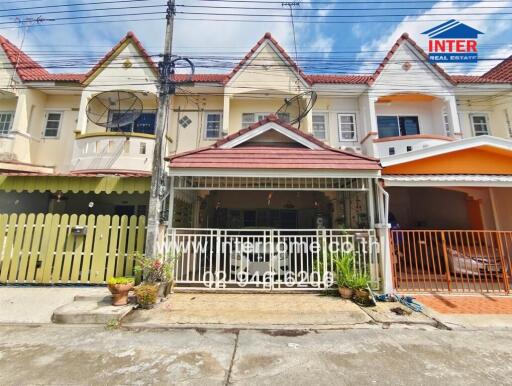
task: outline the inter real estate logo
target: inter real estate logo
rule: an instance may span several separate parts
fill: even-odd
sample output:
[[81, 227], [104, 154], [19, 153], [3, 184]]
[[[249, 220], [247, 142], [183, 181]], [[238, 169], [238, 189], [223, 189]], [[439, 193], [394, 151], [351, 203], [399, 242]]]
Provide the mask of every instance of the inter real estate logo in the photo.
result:
[[429, 55], [429, 60], [434, 63], [474, 63], [478, 61], [477, 43], [478, 35], [484, 33], [453, 19], [421, 33], [428, 35], [429, 39], [428, 47]]

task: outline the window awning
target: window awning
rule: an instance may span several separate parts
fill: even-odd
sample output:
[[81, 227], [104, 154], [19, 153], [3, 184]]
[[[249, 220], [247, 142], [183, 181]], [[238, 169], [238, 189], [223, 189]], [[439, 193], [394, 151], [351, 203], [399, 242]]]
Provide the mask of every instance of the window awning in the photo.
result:
[[150, 177], [146, 175], [140, 175], [132, 174], [123, 176], [89, 175], [35, 175], [27, 173], [10, 173], [8, 174], [0, 175], [0, 191], [8, 192], [12, 191], [19, 192], [33, 192], [35, 191], [44, 192], [48, 191], [53, 193], [58, 192], [88, 193], [92, 192], [97, 193], [144, 193], [150, 190]]

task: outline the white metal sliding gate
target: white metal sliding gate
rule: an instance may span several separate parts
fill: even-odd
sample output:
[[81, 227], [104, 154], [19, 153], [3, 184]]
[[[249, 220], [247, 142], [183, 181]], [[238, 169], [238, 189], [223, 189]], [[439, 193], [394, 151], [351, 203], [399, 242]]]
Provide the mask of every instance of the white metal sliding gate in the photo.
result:
[[369, 275], [375, 288], [379, 286], [380, 278], [380, 270], [377, 255], [378, 250], [374, 231], [367, 229], [356, 230], [312, 229], [271, 230], [237, 229], [202, 229], [174, 228], [168, 232], [167, 249], [176, 257], [175, 282], [178, 287], [193, 288], [233, 290], [315, 290], [331, 288], [334, 284], [335, 258], [336, 254], [354, 253], [356, 269]]

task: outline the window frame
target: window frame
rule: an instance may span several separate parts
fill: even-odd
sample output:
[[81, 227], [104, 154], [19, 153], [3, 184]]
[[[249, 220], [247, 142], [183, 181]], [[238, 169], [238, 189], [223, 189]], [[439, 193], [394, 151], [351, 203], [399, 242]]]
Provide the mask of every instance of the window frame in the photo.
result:
[[443, 112], [443, 116], [444, 132], [446, 136], [450, 136], [451, 132], [450, 122], [448, 113], [447, 112]]
[[[217, 140], [223, 138], [223, 112], [219, 110], [218, 111], [214, 110], [210, 110], [212, 111], [204, 111], [204, 116], [203, 139], [209, 141], [213, 140]], [[208, 120], [208, 116], [211, 115], [215, 115], [219, 115], [219, 136], [217, 137], [209, 137], [207, 136]]]
[[[472, 130], [473, 136], [491, 135], [491, 131], [490, 124], [489, 115], [486, 113], [482, 113], [477, 112], [473, 113], [469, 113], [469, 117]], [[476, 134], [475, 127], [475, 123], [473, 119], [475, 117], [483, 117], [485, 118], [486, 132], [485, 134]]]
[[[64, 117], [64, 111], [62, 110], [47, 110], [45, 113], [45, 118], [43, 126], [42, 134], [42, 138], [45, 139], [60, 139], [61, 130]], [[46, 132], [48, 128], [47, 126], [49, 121], [50, 114], [59, 114], [60, 118], [59, 119], [59, 124], [57, 128], [57, 132], [55, 136], [48, 136]], [[54, 130], [53, 128], [50, 130]]]
[[[263, 119], [268, 116], [276, 113], [268, 112], [242, 112], [241, 119], [241, 128], [243, 129], [248, 127], [253, 124], [257, 123], [260, 119]], [[244, 115], [247, 115], [245, 114], [249, 114], [253, 115], [253, 121], [250, 123], [244, 123]], [[288, 120], [283, 122], [289, 123], [290, 119], [290, 114], [286, 112], [281, 114], [287, 114], [288, 116]], [[258, 117], [259, 116], [262, 118], [258, 119]]]
[[[329, 114], [326, 112], [313, 112], [312, 115], [312, 123], [311, 132], [315, 138], [326, 141], [328, 141], [329, 135]], [[314, 126], [314, 116], [323, 116], [324, 118], [324, 134], [325, 134], [323, 138], [318, 137], [315, 135]]]
[[[121, 133], [137, 134], [152, 135], [154, 136], [156, 134], [151, 134], [139, 132], [134, 132], [135, 121], [130, 124], [132, 130], [128, 131], [116, 130], [112, 130], [111, 128], [107, 128], [108, 132]], [[148, 109], [146, 110], [142, 110], [141, 115], [136, 119], [139, 119], [142, 114], [154, 114], [155, 117], [154, 132], [156, 132], [156, 128], [157, 110], [152, 109]], [[113, 114], [117, 112], [118, 111], [109, 110], [109, 119], [111, 119], [111, 114]], [[121, 110], [118, 112], [125, 112], [128, 110]]]
[[[421, 115], [412, 113], [413, 114], [376, 114], [378, 139], [379, 138], [404, 137], [407, 137], [413, 135], [420, 135], [421, 133], [421, 126], [422, 128], [420, 116]], [[381, 137], [379, 132], [378, 121], [378, 117], [395, 117], [397, 122], [398, 131], [398, 135], [393, 136]], [[402, 135], [402, 130], [400, 126], [400, 118], [404, 118], [406, 117], [413, 117], [417, 118], [418, 124], [418, 133], [416, 134], [408, 134]]]
[[10, 119], [9, 126], [6, 133], [4, 133], [0, 132], [0, 137], [8, 137], [12, 135], [12, 129], [14, 120], [15, 112], [10, 110], [2, 110], [4, 111], [0, 111], [0, 115], [5, 115], [9, 114], [11, 118]]
[[[339, 142], [357, 142], [358, 138], [357, 131], [357, 114], [353, 112], [338, 112], [337, 115], [337, 126], [338, 138]], [[340, 118], [340, 117], [344, 116], [351, 116], [353, 119], [353, 138], [351, 139], [344, 139], [341, 134], [342, 133], [340, 125], [341, 125]]]

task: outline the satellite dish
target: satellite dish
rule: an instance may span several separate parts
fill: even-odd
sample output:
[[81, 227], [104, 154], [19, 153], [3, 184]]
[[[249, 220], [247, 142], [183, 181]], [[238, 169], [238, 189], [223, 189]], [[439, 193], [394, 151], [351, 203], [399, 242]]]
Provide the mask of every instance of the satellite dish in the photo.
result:
[[279, 116], [283, 114], [289, 114], [290, 120], [289, 124], [297, 124], [300, 128], [300, 123], [303, 118], [311, 111], [317, 99], [317, 93], [313, 91], [308, 91], [289, 98], [285, 98], [285, 103], [277, 110], [276, 114]]
[[100, 126], [115, 130], [121, 128], [134, 122], [141, 114], [143, 110], [143, 104], [140, 98], [131, 92], [125, 91], [108, 91], [97, 94], [89, 101], [87, 106], [86, 113], [89, 120], [95, 124]]

